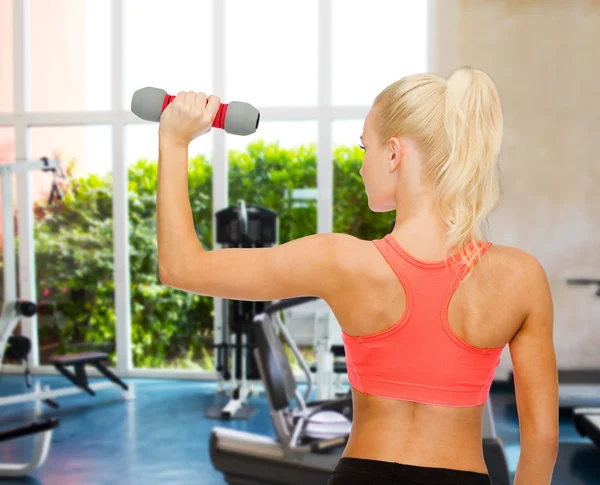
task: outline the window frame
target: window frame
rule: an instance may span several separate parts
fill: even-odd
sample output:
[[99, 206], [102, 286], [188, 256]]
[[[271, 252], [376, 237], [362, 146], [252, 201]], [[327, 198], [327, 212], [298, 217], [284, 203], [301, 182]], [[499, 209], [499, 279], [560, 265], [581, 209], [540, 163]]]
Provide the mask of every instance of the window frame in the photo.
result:
[[[144, 123], [130, 111], [123, 109], [123, 35], [124, 3], [120, 0], [111, 0], [111, 111], [49, 112], [27, 111], [27, 98], [29, 90], [28, 53], [27, 46], [29, 34], [27, 22], [30, 0], [13, 0], [13, 113], [0, 113], [0, 126], [13, 126], [15, 133], [15, 158], [20, 161], [30, 159], [29, 127], [49, 126], [106, 124], [112, 126], [114, 254], [117, 371], [124, 377], [152, 377], [214, 379], [217, 373], [172, 369], [143, 369], [134, 367], [131, 340], [130, 278], [127, 186], [128, 186], [124, 141], [126, 125]], [[370, 106], [332, 106], [332, 0], [318, 0], [318, 49], [317, 70], [318, 102], [316, 106], [300, 107], [296, 106], [258, 107], [263, 121], [317, 121], [317, 232], [322, 233], [332, 232], [333, 224], [333, 198], [332, 121], [337, 120], [353, 120], [365, 118]], [[31, 174], [24, 173], [17, 175], [17, 192], [18, 222], [24, 236], [19, 239], [21, 298], [35, 300], [35, 259], [33, 229], [33, 206], [31, 192]], [[215, 93], [224, 93], [226, 84], [225, 47], [226, 18], [224, 0], [212, 0], [213, 50], [213, 84]], [[227, 207], [228, 195], [228, 173], [225, 135], [222, 130], [213, 130], [213, 212]], [[40, 366], [37, 330], [37, 318], [33, 317], [22, 321], [22, 332], [32, 340], [31, 365], [34, 374], [55, 374], [51, 366]], [[215, 343], [219, 343], [217, 330], [221, 325], [223, 300], [215, 299], [214, 314]], [[432, 0], [427, 0], [428, 45], [432, 45]], [[432, 55], [428, 48], [427, 66], [431, 69]]]

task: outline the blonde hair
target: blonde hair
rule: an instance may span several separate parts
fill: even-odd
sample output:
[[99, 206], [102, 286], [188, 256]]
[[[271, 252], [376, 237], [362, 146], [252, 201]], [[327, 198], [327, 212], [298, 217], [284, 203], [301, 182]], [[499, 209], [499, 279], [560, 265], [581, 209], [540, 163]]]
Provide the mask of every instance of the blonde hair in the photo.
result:
[[379, 122], [378, 133], [382, 142], [386, 143], [393, 137], [402, 135], [411, 137], [416, 142], [424, 157], [424, 174], [427, 181], [433, 184], [439, 213], [448, 227], [445, 240], [446, 255], [456, 246], [469, 269], [481, 251], [476, 244], [473, 251], [468, 248], [473, 240], [483, 240], [482, 224], [497, 203], [500, 191], [497, 169], [497, 161], [501, 145], [503, 126], [502, 109], [496, 85], [486, 73], [469, 67], [461, 67], [451, 73], [448, 79], [429, 73], [408, 76], [388, 86], [375, 98], [374, 105], [378, 107]]

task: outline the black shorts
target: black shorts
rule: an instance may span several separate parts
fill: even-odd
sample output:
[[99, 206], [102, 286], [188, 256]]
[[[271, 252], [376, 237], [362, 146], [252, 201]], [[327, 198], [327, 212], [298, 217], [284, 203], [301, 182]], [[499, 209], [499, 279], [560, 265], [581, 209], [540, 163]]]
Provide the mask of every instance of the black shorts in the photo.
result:
[[341, 458], [329, 480], [327, 485], [436, 485], [492, 485], [491, 479], [488, 474], [450, 469], [423, 467], [375, 460], [352, 458]]

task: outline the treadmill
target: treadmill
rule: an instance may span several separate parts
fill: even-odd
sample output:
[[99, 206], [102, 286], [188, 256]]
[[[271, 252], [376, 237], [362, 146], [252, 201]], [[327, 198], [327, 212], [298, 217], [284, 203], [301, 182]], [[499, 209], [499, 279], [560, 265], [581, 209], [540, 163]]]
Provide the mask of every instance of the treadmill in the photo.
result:
[[[593, 408], [600, 407], [600, 379], [597, 377], [599, 373], [597, 369], [582, 369], [577, 371], [567, 371], [563, 372], [559, 371], [559, 411], [561, 416], [575, 416], [575, 410], [578, 408]], [[600, 279], [568, 279], [566, 284], [573, 285], [598, 285], [596, 295], [600, 296]], [[514, 373], [510, 371], [509, 381], [514, 384]]]
[[[594, 442], [596, 446], [600, 448], [600, 385], [595, 385], [596, 392], [595, 396], [598, 407], [585, 407], [577, 408], [573, 410], [574, 425], [581, 436], [588, 437]], [[575, 285], [597, 285], [596, 295], [600, 297], [600, 280], [588, 279], [575, 279], [568, 280], [568, 284]]]
[[[580, 408], [593, 408], [600, 407], [600, 379], [598, 369], [582, 369], [575, 371], [559, 371], [559, 412], [561, 416], [569, 417], [574, 416], [575, 409]], [[597, 285], [596, 295], [600, 296], [600, 279], [567, 279], [567, 285]], [[514, 373], [511, 371], [509, 375], [509, 382], [514, 385]]]
[[[345, 400], [306, 403], [307, 393], [303, 396], [299, 390], [281, 341], [275, 327], [284, 328], [276, 321], [279, 311], [310, 301], [315, 298], [297, 298], [282, 301], [270, 306], [254, 319], [253, 328], [256, 338], [255, 355], [268, 400], [276, 438], [220, 427], [213, 428], [210, 439], [210, 456], [214, 468], [224, 474], [225, 481], [231, 485], [326, 485], [332, 472], [339, 460], [350, 433], [351, 419], [344, 411], [349, 403]], [[506, 458], [501, 440], [496, 436], [490, 400], [485, 407], [483, 426], [483, 450], [486, 463], [493, 485], [510, 485], [510, 477]], [[283, 329], [282, 334], [294, 353], [295, 346]], [[293, 408], [291, 402], [295, 399], [298, 405]]]
[[579, 408], [574, 410], [574, 421], [575, 427], [581, 436], [588, 437], [594, 442], [596, 446], [600, 448], [600, 408]]

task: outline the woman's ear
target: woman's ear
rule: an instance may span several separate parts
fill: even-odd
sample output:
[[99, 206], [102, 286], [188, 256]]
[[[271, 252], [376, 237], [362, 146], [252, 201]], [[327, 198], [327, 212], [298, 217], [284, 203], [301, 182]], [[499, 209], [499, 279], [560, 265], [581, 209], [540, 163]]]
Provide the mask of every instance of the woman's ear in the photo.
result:
[[389, 159], [389, 163], [390, 171], [392, 171], [398, 167], [402, 160], [404, 152], [404, 148], [402, 140], [396, 137], [392, 137], [389, 142], [390, 154]]

